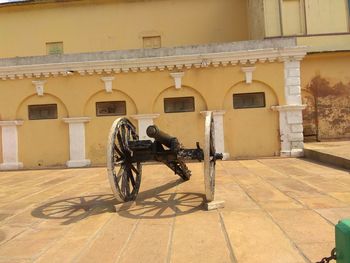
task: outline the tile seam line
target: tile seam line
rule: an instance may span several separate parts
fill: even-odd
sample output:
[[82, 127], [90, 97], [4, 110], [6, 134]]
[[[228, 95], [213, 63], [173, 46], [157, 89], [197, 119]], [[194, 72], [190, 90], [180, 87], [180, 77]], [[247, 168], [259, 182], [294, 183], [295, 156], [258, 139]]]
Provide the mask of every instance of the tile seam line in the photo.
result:
[[[299, 248], [283, 230], [284, 229], [281, 229], [280, 225], [276, 223], [276, 222], [268, 212], [260, 206], [260, 204], [255, 201], [244, 189], [239, 182], [238, 183], [234, 177], [233, 179], [240, 188], [251, 200], [253, 202], [258, 206], [263, 213], [267, 215], [267, 216], [276, 226], [283, 234], [291, 245], [291, 246], [295, 248], [306, 261], [306, 262], [311, 263], [312, 263], [304, 254]], [[226, 168], [225, 167], [225, 171], [228, 173], [229, 173]], [[245, 168], [249, 170], [249, 169], [245, 167]]]
[[[77, 262], [88, 249], [91, 248], [92, 243], [100, 236], [101, 232], [105, 229], [107, 224], [113, 219], [113, 216], [112, 216], [107, 220], [106, 220], [100, 228], [100, 229], [95, 232], [88, 240], [87, 244], [77, 253], [71, 261], [72, 262]], [[92, 212], [94, 211], [93, 209]]]
[[[176, 216], [176, 212], [175, 215], [172, 221], [172, 223], [170, 233], [168, 244], [168, 251], [165, 263], [171, 263], [171, 259], [173, 248], [173, 241], [175, 229]], [[178, 192], [179, 181], [178, 180], [175, 189], [175, 193], [179, 193]]]
[[[43, 203], [34, 204], [36, 203], [32, 204], [19, 211], [19, 212], [7, 218], [2, 222], [0, 223], [0, 227], [4, 226], [5, 225], [13, 218], [19, 214], [28, 211], [26, 210], [31, 210], [34, 206], [42, 204]], [[78, 186], [76, 185], [74, 185], [64, 190], [60, 193], [54, 195], [54, 196], [47, 199], [45, 200], [48, 201], [52, 201], [52, 199], [56, 197], [73, 189]], [[39, 194], [41, 192], [45, 191], [44, 189], [43, 191], [37, 192], [32, 195]], [[90, 192], [84, 192], [81, 194], [85, 194]], [[73, 177], [72, 179], [74, 179]], [[1, 211], [1, 207], [0, 209]]]
[[[266, 182], [271, 185], [290, 198], [300, 204], [305, 208], [309, 210], [313, 211], [318, 214], [328, 222], [326, 223], [330, 223], [333, 227], [335, 225], [329, 220], [323, 216], [313, 208], [309, 206], [306, 204], [304, 204], [295, 198], [291, 196], [287, 193], [282, 192], [279, 188], [275, 186], [271, 183], [267, 181]], [[327, 193], [323, 193], [323, 192], [318, 189], [320, 188], [315, 187], [311, 184], [302, 180], [301, 180], [298, 178], [290, 176], [292, 175], [286, 174], [288, 177], [289, 178], [297, 181], [315, 189], [316, 192], [324, 196], [328, 197], [333, 198], [336, 200], [345, 204], [343, 201], [336, 198], [332, 196]], [[260, 163], [265, 166], [269, 168], [269, 166], [268, 166], [260, 161], [261, 160], [256, 160]], [[274, 168], [270, 168], [277, 172], [281, 174], [282, 173], [277, 170], [275, 170]], [[293, 164], [290, 165], [297, 168], [299, 168], [298, 167]], [[262, 177], [256, 174], [258, 176], [262, 179], [264, 179]], [[337, 208], [344, 208], [342, 207], [334, 207]], [[301, 168], [300, 168], [301, 170], [305, 170]]]
[[231, 263], [237, 263], [238, 261], [234, 253], [234, 251], [230, 241], [231, 241], [228, 234], [223, 217], [222, 213], [221, 213], [218, 208], [217, 211], [219, 216], [219, 220], [221, 227], [221, 229], [225, 239], [226, 245], [229, 251], [230, 259]]
[[[42, 256], [44, 256], [47, 251], [48, 251], [56, 244], [66, 237], [70, 230], [73, 229], [74, 225], [67, 227], [67, 228], [62, 236], [55, 241], [41, 253], [36, 257], [33, 259], [33, 263], [37, 261]], [[96, 208], [95, 208], [92, 210], [86, 215], [81, 215], [79, 218], [79, 220], [83, 220], [90, 216]], [[36, 226], [36, 227], [40, 225], [42, 223], [38, 223]], [[89, 240], [94, 237], [91, 237], [87, 240]], [[80, 251], [77, 256], [79, 256], [81, 251]], [[81, 250], [85, 250], [85, 246], [84, 248]], [[83, 194], [87, 193], [88, 192], [84, 192]], [[108, 221], [112, 219], [107, 220]], [[104, 226], [105, 225], [101, 226], [104, 227]], [[87, 242], [90, 243], [90, 242], [91, 241]], [[71, 260], [74, 261], [74, 260], [75, 259]], [[108, 223], [107, 221], [106, 224]], [[36, 229], [35, 227], [34, 229]], [[96, 232], [95, 234], [97, 234]], [[93, 236], [95, 236], [94, 234]]]
[[138, 219], [136, 223], [134, 225], [128, 237], [121, 250], [119, 254], [115, 260], [114, 263], [116, 263], [120, 262], [121, 259], [123, 255], [124, 255], [129, 244], [131, 239], [134, 235], [139, 224], [141, 220], [142, 219]]
[[[307, 262], [312, 263], [299, 247], [291, 238], [282, 228], [278, 222], [272, 217], [270, 213], [257, 202], [255, 202], [255, 201], [249, 193], [246, 193], [252, 201], [254, 201], [257, 205], [280, 230], [288, 240], [290, 243], [300, 254]], [[307, 208], [307, 210], [311, 210], [311, 209], [292, 197], [291, 197], [283, 192], [278, 188], [269, 182], [267, 181], [262, 177], [254, 172], [253, 173], [265, 182], [275, 188], [281, 193], [285, 195], [298, 203], [302, 205], [303, 208]], [[260, 161], [261, 160], [255, 160], [264, 166], [269, 169], [271, 169], [270, 167]], [[277, 171], [279, 174], [283, 174], [281, 172]], [[248, 169], [250, 169], [243, 165], [245, 164], [241, 164]], [[293, 178], [291, 177], [287, 174], [288, 177]], [[272, 170], [276, 171], [275, 169]]]
[[[39, 194], [47, 190], [54, 188], [70, 181], [74, 179], [78, 179], [75, 177], [73, 177], [71, 178], [59, 183], [52, 186], [43, 190], [40, 190], [36, 192], [30, 194], [22, 197], [18, 199], [15, 200], [15, 202], [20, 201], [23, 199], [25, 199], [33, 196], [37, 194]], [[24, 209], [20, 211], [24, 211], [27, 209]], [[71, 187], [74, 188], [74, 186]], [[1, 211], [1, 206], [0, 209]], [[45, 182], [47, 182], [46, 180]], [[69, 189], [71, 189], [70, 187]]]

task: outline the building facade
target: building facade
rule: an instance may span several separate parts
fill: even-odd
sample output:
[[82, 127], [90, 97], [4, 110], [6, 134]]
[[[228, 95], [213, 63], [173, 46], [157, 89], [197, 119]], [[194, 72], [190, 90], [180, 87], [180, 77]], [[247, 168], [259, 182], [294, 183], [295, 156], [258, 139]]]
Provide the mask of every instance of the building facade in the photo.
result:
[[[203, 111], [214, 111], [217, 150], [224, 153], [226, 158], [246, 158], [266, 156], [302, 156], [304, 134], [326, 138], [342, 138], [348, 136], [349, 118], [345, 111], [349, 109], [349, 90], [350, 42], [347, 0], [325, 0], [322, 4], [314, 0], [273, 0], [267, 1], [223, 0], [96, 1], [51, 1], [47, 0], [0, 4], [0, 120], [1, 134], [0, 169], [10, 169], [64, 166], [77, 167], [105, 164], [107, 135], [112, 122], [118, 117], [127, 116], [136, 125], [141, 139], [146, 139], [145, 128], [154, 123], [170, 134], [177, 136], [186, 147], [193, 147], [198, 140], [203, 146], [204, 130]], [[322, 105], [337, 99], [337, 107], [331, 108], [332, 119]], [[340, 15], [332, 19], [328, 16], [335, 12]]]

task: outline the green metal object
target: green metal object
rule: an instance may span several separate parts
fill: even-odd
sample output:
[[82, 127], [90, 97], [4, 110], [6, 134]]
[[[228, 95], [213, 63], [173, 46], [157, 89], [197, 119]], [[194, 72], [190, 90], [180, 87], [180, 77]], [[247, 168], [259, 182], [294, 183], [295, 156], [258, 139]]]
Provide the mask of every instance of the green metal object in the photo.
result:
[[346, 219], [339, 221], [339, 223], [335, 226], [335, 230], [336, 248], [337, 263], [350, 263], [350, 219]]

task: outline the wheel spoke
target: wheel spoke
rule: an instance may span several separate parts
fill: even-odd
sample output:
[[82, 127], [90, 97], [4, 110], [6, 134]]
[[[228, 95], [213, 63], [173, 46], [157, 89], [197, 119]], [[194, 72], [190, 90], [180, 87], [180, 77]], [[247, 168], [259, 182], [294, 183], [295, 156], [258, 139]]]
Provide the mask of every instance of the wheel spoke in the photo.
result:
[[[128, 176], [133, 187], [134, 188], [135, 188], [136, 184], [135, 180], [131, 171], [132, 170], [128, 170]], [[129, 165], [132, 166], [132, 164]]]
[[125, 156], [124, 155], [119, 149], [115, 143], [114, 145], [114, 149], [118, 154], [121, 158]]
[[134, 164], [130, 164], [130, 166], [131, 170], [132, 170], [137, 174], [139, 174], [139, 171], [132, 165]]

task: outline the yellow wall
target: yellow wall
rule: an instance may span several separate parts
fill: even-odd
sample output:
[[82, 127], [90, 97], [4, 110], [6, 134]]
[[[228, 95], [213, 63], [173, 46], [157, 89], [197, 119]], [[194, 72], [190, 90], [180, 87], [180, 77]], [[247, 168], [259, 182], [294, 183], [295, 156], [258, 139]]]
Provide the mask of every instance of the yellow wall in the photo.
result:
[[303, 46], [308, 46], [308, 52], [313, 52], [334, 51], [342, 51], [340, 50], [348, 51], [350, 48], [350, 34], [345, 34], [343, 35], [332, 35], [318, 36], [314, 36], [298, 37], [297, 40], [297, 44]]
[[265, 36], [265, 31], [264, 10], [264, 1], [262, 0], [249, 0], [248, 2], [247, 0], [248, 6], [248, 20], [249, 38], [252, 39], [263, 39]]
[[236, 41], [248, 39], [248, 34], [246, 14], [246, 0], [164, 0], [162, 1], [92, 1], [87, 1], [51, 4], [40, 4], [34, 5], [26, 4], [18, 6], [0, 7], [0, 57], [7, 57], [41, 55], [46, 55], [46, 42], [64, 41], [64, 53], [72, 53], [143, 48], [142, 36], [161, 35], [162, 46], [166, 47], [184, 45]]
[[[24, 121], [23, 125], [18, 127], [19, 154], [19, 158], [25, 165], [28, 168], [51, 166], [61, 166], [69, 159], [68, 132], [68, 126], [61, 120], [69, 115], [68, 114], [64, 104], [57, 97], [47, 94], [45, 96], [41, 97], [34, 95], [28, 97], [18, 106], [15, 119], [25, 120]], [[58, 119], [48, 120], [28, 120], [28, 105], [34, 105], [36, 104], [57, 104], [58, 110]]]
[[282, 36], [281, 35], [281, 30], [279, 4], [279, 0], [271, 0], [267, 1], [264, 1], [264, 7], [265, 27], [266, 37]]
[[308, 34], [330, 33], [335, 32], [348, 32], [348, 9], [347, 5], [346, 0], [321, 0], [323, 1], [315, 0], [306, 0], [306, 8], [307, 26]]
[[[258, 82], [254, 82], [251, 84], [239, 83], [233, 86], [228, 92], [224, 102], [224, 109], [226, 110], [225, 119], [225, 140], [227, 143], [227, 149], [230, 154], [237, 158], [246, 158], [279, 155], [280, 148], [279, 137], [279, 129], [278, 112], [271, 110], [271, 106], [278, 105], [278, 99], [273, 88], [263, 83]], [[248, 93], [246, 92], [264, 92], [266, 107], [262, 108], [242, 109], [233, 109], [232, 104], [232, 94]]]
[[[31, 79], [1, 81], [1, 99], [0, 110], [3, 120], [23, 119], [24, 123], [19, 129], [19, 158], [25, 167], [64, 165], [69, 158], [69, 141], [68, 124], [61, 119], [67, 117], [91, 117], [91, 121], [85, 124], [86, 138], [86, 158], [92, 160], [92, 165], [105, 164], [106, 141], [109, 129], [112, 123], [117, 117], [96, 117], [95, 103], [101, 101], [127, 100], [127, 115], [137, 127], [137, 123], [130, 115], [157, 113], [161, 115], [155, 120], [155, 124], [170, 134], [178, 137], [181, 142], [187, 147], [195, 148], [195, 142], [199, 141], [203, 148], [204, 124], [204, 119], [200, 112], [204, 110], [226, 110], [224, 117], [226, 151], [230, 152], [233, 158], [250, 155], [261, 156], [272, 155], [279, 150], [278, 127], [278, 121], [276, 113], [270, 111], [269, 106], [279, 104], [285, 104], [284, 93], [283, 63], [267, 63], [257, 64], [254, 74], [254, 84], [241, 84], [245, 77], [240, 67], [236, 66], [184, 70], [183, 88], [176, 90], [174, 86], [174, 81], [170, 76], [168, 71], [125, 73], [115, 74], [112, 93], [105, 92], [104, 84], [101, 80], [102, 75], [89, 75], [81, 76], [76, 73], [72, 76], [65, 77], [61, 76], [48, 78], [44, 88], [45, 94], [42, 98], [37, 96]], [[253, 109], [234, 111], [232, 104], [232, 92], [252, 92], [257, 91], [266, 91], [267, 109]], [[195, 96], [195, 112], [164, 114], [163, 99], [167, 97], [182, 97], [185, 96]], [[28, 120], [28, 104], [58, 103], [59, 116], [57, 120]], [[255, 141], [251, 139], [256, 131], [252, 126], [256, 121], [261, 127]], [[250, 140], [249, 144], [244, 141]]]
[[347, 0], [269, 0], [265, 0], [264, 5], [265, 27], [266, 37], [301, 35], [307, 34], [308, 35], [317, 34], [340, 33], [349, 32], [349, 12]]

